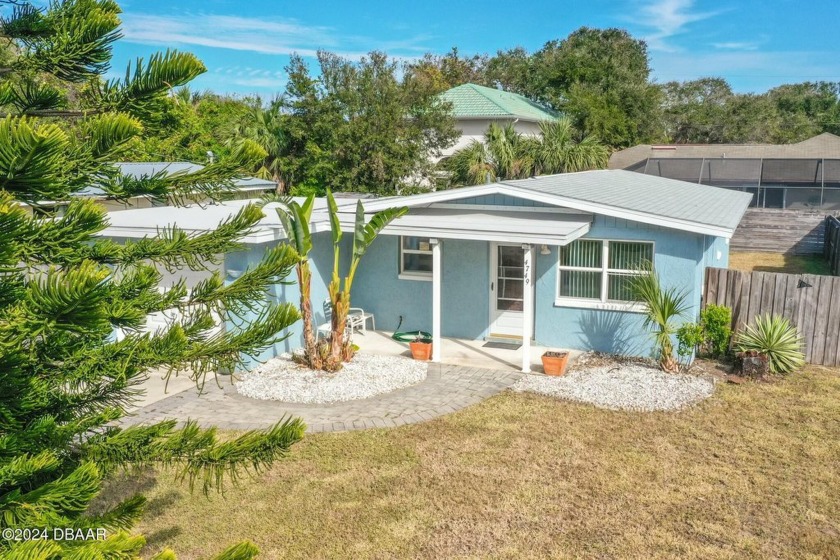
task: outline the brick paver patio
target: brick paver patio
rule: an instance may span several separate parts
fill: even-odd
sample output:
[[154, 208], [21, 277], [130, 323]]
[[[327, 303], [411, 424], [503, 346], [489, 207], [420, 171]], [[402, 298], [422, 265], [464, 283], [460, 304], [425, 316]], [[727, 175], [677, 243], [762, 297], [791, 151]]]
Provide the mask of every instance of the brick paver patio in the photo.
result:
[[194, 387], [138, 409], [123, 422], [130, 424], [157, 422], [164, 419], [196, 420], [200, 425], [239, 430], [269, 427], [285, 416], [291, 415], [301, 418], [307, 425], [309, 432], [323, 432], [392, 427], [425, 421], [475, 404], [510, 387], [522, 374], [511, 371], [502, 371], [443, 364], [430, 364], [427, 378], [419, 384], [368, 399], [329, 404], [295, 404], [257, 400], [239, 395], [233, 387], [226, 383], [221, 390], [209, 379], [204, 393], [199, 395]]

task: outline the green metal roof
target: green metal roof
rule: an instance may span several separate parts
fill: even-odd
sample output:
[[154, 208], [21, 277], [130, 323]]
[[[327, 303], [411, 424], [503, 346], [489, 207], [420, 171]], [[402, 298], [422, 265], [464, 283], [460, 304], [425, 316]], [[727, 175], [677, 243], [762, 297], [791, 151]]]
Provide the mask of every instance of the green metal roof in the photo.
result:
[[521, 95], [474, 84], [468, 83], [450, 89], [440, 94], [442, 100], [452, 103], [454, 118], [491, 118], [508, 117], [531, 121], [553, 120], [559, 117], [557, 113]]

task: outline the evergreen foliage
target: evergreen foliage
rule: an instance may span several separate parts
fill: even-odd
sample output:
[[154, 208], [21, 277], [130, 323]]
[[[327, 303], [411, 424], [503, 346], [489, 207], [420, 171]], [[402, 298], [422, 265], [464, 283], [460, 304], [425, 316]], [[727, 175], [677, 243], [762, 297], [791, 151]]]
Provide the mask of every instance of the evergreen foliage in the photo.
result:
[[292, 194], [303, 195], [312, 193], [323, 196], [327, 190], [397, 194], [401, 188], [429, 177], [434, 169], [429, 159], [453, 143], [458, 134], [448, 106], [436, 100], [436, 87], [424, 81], [398, 78], [399, 65], [382, 53], [372, 52], [357, 63], [326, 52], [318, 52], [319, 75], [314, 77], [301, 57], [293, 56], [288, 67], [289, 81], [280, 103], [285, 115], [283, 120], [286, 145], [280, 160], [281, 173]]
[[[128, 532], [143, 510], [144, 498], [136, 495], [105, 511], [89, 512], [107, 474], [123, 469], [161, 467], [207, 491], [271, 464], [303, 436], [302, 422], [291, 418], [269, 429], [222, 440], [213, 429], [172, 422], [126, 427], [120, 423], [152, 368], [192, 376], [200, 386], [208, 373], [235, 368], [245, 355], [255, 355], [278, 338], [299, 316], [294, 306], [269, 304], [266, 288], [285, 279], [298, 259], [294, 249], [284, 244], [268, 252], [264, 260], [227, 285], [217, 272], [189, 292], [181, 281], [160, 294], [161, 269], [198, 269], [241, 246], [239, 240], [264, 216], [258, 207], [248, 205], [214, 230], [194, 236], [172, 226], [156, 236], [122, 244], [96, 236], [107, 227], [107, 215], [96, 202], [76, 195], [87, 186], [100, 185], [115, 199], [147, 194], [179, 203], [191, 192], [221, 197], [242, 165], [266, 155], [251, 143], [241, 146], [229, 158], [194, 174], [125, 181], [109, 163], [123, 155], [144, 127], [162, 114], [170, 88], [184, 84], [205, 69], [192, 55], [171, 51], [131, 65], [123, 80], [102, 81], [101, 76], [108, 68], [112, 44], [119, 36], [119, 7], [111, 0], [64, 0], [39, 10], [25, 3], [6, 9], [0, 32], [15, 48], [0, 72], [0, 265], [0, 529], [107, 529], [105, 540], [0, 540], [0, 558], [136, 558], [145, 540]], [[245, 327], [211, 335], [215, 315], [225, 316], [261, 309], [260, 317]], [[156, 333], [143, 332], [147, 314], [175, 307], [184, 319]], [[67, 211], [59, 217], [29, 212], [45, 201], [67, 201]], [[218, 558], [245, 559], [256, 553], [247, 542], [225, 552]], [[157, 558], [173, 558], [170, 550]]]
[[580, 171], [606, 168], [610, 150], [595, 137], [589, 135], [579, 139], [579, 135], [568, 118], [563, 117], [555, 121], [540, 122], [540, 133], [538, 137], [524, 135], [516, 131], [513, 124], [502, 126], [492, 122], [485, 134], [485, 142], [473, 141], [470, 145], [456, 152], [442, 163], [442, 168], [448, 172], [451, 184], [456, 186], [483, 184], [499, 180], [520, 179], [532, 176]]

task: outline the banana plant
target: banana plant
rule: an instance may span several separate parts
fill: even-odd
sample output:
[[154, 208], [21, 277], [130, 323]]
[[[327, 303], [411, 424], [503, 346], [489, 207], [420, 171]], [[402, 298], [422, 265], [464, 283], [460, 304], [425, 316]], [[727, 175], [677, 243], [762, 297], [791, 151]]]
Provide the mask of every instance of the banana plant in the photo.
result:
[[314, 195], [309, 195], [301, 205], [287, 196], [279, 199], [282, 206], [276, 208], [277, 214], [285, 230], [289, 243], [294, 249], [299, 257], [296, 267], [300, 296], [300, 311], [303, 324], [304, 358], [308, 367], [315, 369], [321, 369], [323, 365], [321, 355], [317, 349], [317, 342], [313, 327], [313, 319], [311, 299], [311, 270], [308, 256], [313, 246], [311, 233], [309, 225], [314, 204]]
[[337, 204], [332, 194], [328, 189], [327, 195], [334, 254], [334, 263], [332, 277], [328, 287], [332, 309], [330, 351], [327, 360], [326, 369], [333, 371], [340, 369], [342, 363], [352, 357], [353, 349], [349, 342], [344, 340], [344, 333], [350, 306], [350, 297], [353, 281], [361, 259], [381, 231], [391, 222], [407, 213], [408, 207], [397, 207], [385, 209], [375, 213], [367, 223], [365, 219], [365, 211], [361, 201], [357, 202], [353, 237], [352, 254], [348, 274], [342, 278], [340, 268], [340, 257], [342, 233]]

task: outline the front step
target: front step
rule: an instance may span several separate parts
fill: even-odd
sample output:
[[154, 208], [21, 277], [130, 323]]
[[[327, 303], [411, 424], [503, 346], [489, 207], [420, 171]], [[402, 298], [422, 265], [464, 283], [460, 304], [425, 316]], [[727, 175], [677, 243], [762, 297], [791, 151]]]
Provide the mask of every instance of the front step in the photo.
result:
[[521, 336], [507, 335], [497, 335], [491, 334], [483, 339], [486, 342], [492, 342], [508, 344], [516, 344], [521, 345], [523, 340]]

